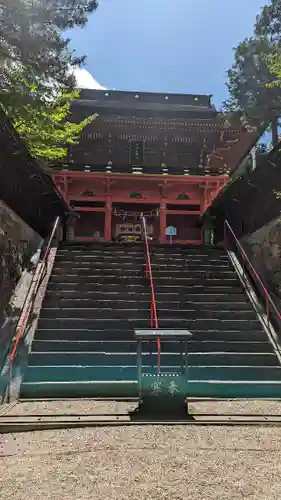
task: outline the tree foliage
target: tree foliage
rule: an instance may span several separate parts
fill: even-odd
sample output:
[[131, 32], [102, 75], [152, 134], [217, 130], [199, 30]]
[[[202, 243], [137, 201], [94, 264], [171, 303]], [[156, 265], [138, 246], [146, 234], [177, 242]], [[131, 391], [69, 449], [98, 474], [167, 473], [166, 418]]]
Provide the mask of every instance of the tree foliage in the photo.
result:
[[75, 81], [72, 68], [79, 66], [83, 62], [84, 57], [77, 57], [69, 47], [69, 39], [64, 37], [64, 30], [78, 26], [84, 26], [89, 13], [97, 8], [97, 0], [0, 0], [0, 101], [10, 116], [15, 127], [20, 134], [26, 141], [32, 154], [41, 159], [61, 159], [67, 154], [67, 145], [76, 142], [82, 130], [94, 117], [90, 117], [77, 125], [66, 120], [69, 115], [71, 100], [80, 96], [74, 91]]
[[266, 121], [272, 116], [279, 115], [280, 111], [279, 96], [280, 92], [273, 84], [276, 78], [272, 71], [272, 67], [269, 62], [276, 53], [275, 48], [270, 44], [266, 38], [249, 38], [241, 42], [235, 50], [235, 61], [228, 73], [228, 80], [229, 98], [225, 105], [228, 111], [241, 114], [250, 122]]
[[259, 37], [264, 37], [268, 39], [270, 43], [275, 45], [280, 48], [281, 44], [281, 0], [271, 0], [270, 5], [265, 5], [261, 11], [260, 15], [257, 16], [255, 27], [255, 35]]
[[276, 130], [276, 122], [281, 113], [281, 86], [279, 83], [281, 76], [279, 69], [281, 57], [281, 0], [272, 0], [270, 4], [264, 7], [256, 19], [253, 36], [242, 41], [234, 50], [234, 55], [235, 59], [231, 68], [228, 72], [228, 79], [229, 99], [225, 104], [225, 108], [230, 114], [234, 113], [239, 114], [247, 123], [265, 123], [272, 121]]
[[272, 77], [271, 81], [266, 84], [267, 88], [277, 89], [276, 90], [278, 93], [279, 98], [281, 96], [281, 92], [277, 90], [281, 88], [281, 53], [277, 52], [266, 58], [266, 61], [268, 69], [271, 73]]
[[91, 121], [95, 117], [86, 118], [77, 124], [66, 120], [70, 110], [70, 99], [78, 98], [79, 92], [74, 91], [66, 93], [62, 93], [56, 101], [43, 105], [41, 111], [29, 105], [26, 106], [24, 111], [26, 118], [21, 117], [14, 119], [14, 125], [20, 135], [27, 143], [30, 153], [35, 157], [43, 161], [50, 160], [62, 160], [67, 154], [68, 150], [68, 146], [78, 143], [80, 135], [83, 130]]
[[31, 68], [41, 76], [53, 79], [68, 86], [74, 82], [69, 73], [69, 66], [80, 65], [85, 57], [77, 57], [69, 48], [69, 40], [63, 36], [63, 31], [76, 26], [84, 26], [87, 20], [87, 15], [97, 8], [97, 0], [0, 0], [0, 51], [4, 56], [19, 62], [25, 66]]

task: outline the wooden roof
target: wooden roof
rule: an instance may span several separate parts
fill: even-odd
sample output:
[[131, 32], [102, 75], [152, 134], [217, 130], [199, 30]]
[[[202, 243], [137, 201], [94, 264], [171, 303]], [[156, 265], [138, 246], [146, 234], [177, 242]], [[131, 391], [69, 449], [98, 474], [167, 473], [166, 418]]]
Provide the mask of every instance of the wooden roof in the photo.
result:
[[232, 127], [225, 123], [211, 103], [211, 96], [188, 94], [163, 94], [94, 90], [83, 90], [79, 100], [73, 102], [72, 111], [74, 120], [78, 120], [97, 112], [99, 117], [83, 131], [79, 145], [73, 147], [69, 153], [67, 163], [80, 169], [84, 166], [95, 171], [131, 171], [138, 168], [140, 173], [156, 173], [188, 175], [212, 175], [231, 174], [256, 143], [259, 137], [258, 130], [246, 131], [240, 126]]
[[149, 113], [158, 112], [176, 115], [174, 114], [190, 113], [204, 115], [211, 117], [215, 115], [216, 111], [211, 103], [211, 95], [179, 94], [149, 93], [147, 92], [127, 92], [107, 90], [89, 90], [83, 89], [80, 94], [80, 99], [74, 102], [76, 107], [84, 107], [98, 111], [105, 110], [114, 111], [114, 115], [119, 112], [123, 113], [125, 110], [129, 110], [129, 116], [133, 110], [135, 115], [139, 114], [144, 116], [146, 111]]

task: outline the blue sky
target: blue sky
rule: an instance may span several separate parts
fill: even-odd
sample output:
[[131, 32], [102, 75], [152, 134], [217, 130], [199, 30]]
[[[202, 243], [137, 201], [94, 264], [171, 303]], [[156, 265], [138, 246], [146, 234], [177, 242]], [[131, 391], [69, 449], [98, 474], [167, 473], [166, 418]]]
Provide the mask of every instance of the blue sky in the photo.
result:
[[218, 107], [227, 96], [226, 72], [233, 62], [232, 48], [247, 36], [251, 36], [256, 15], [267, 0], [100, 0], [100, 5], [97, 11], [91, 15], [85, 28], [72, 30], [68, 34], [77, 53], [87, 55], [86, 68], [104, 87], [120, 90], [131, 90], [160, 92], [213, 94], [213, 101]]

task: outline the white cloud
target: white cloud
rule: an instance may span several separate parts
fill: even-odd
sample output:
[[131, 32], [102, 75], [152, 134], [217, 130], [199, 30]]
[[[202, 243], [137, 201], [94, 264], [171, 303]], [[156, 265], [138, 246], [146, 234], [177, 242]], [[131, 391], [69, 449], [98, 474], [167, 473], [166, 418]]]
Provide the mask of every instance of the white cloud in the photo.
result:
[[74, 70], [74, 74], [76, 78], [77, 84], [77, 88], [82, 89], [89, 89], [106, 90], [106, 88], [100, 85], [85, 68], [78, 68]]

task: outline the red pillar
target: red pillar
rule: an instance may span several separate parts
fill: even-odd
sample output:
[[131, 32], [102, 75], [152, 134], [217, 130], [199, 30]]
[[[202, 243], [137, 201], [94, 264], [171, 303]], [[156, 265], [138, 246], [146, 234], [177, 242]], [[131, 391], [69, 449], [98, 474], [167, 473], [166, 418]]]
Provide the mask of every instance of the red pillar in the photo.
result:
[[166, 203], [162, 202], [161, 201], [160, 210], [160, 243], [165, 243], [166, 241], [166, 236], [165, 232], [166, 228]]
[[111, 241], [112, 237], [112, 204], [111, 200], [108, 200], [106, 204], [105, 215], [105, 223], [104, 236], [106, 241]]

